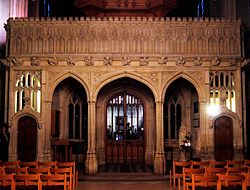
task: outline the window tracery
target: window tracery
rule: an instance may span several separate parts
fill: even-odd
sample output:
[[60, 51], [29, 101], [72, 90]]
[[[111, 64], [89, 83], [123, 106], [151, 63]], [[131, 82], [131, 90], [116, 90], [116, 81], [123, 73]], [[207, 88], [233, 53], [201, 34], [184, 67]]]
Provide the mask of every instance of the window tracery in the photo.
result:
[[[21, 72], [17, 73], [16, 77], [15, 94], [15, 113], [16, 113], [21, 110], [26, 106], [30, 106], [38, 112], [40, 112], [41, 106], [41, 84], [40, 79], [41, 75], [39, 71], [24, 71], [26, 72]], [[24, 104], [28, 102], [28, 105]], [[29, 101], [26, 100], [29, 99]]]
[[[228, 109], [234, 112], [236, 112], [235, 97], [235, 75], [233, 71], [211, 71], [210, 74], [210, 105], [220, 105], [221, 103], [221, 98], [226, 98], [226, 105]], [[227, 97], [222, 97], [225, 96]]]

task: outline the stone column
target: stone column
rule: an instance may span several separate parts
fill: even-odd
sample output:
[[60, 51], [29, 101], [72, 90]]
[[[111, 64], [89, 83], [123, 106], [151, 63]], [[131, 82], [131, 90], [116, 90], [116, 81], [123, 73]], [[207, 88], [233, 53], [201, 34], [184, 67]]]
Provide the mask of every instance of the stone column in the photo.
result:
[[96, 154], [96, 126], [95, 122], [96, 108], [96, 101], [89, 101], [88, 104], [88, 147], [86, 159], [85, 164], [85, 170], [87, 174], [95, 174], [97, 173], [98, 165]]
[[156, 147], [154, 163], [154, 173], [157, 174], [161, 174], [161, 175], [165, 173], [165, 162], [164, 147], [163, 130], [163, 102], [161, 101], [157, 101], [156, 104], [156, 141]]

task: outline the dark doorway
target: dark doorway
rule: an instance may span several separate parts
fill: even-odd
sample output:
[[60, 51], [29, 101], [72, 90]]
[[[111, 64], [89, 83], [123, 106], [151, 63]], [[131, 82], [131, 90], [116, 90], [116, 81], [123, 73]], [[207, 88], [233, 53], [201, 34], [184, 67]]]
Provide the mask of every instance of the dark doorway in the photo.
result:
[[18, 124], [18, 158], [20, 161], [24, 161], [28, 162], [37, 160], [36, 159], [37, 141], [37, 123], [35, 119], [29, 116], [25, 116], [21, 118], [20, 117]]
[[218, 160], [232, 160], [233, 158], [234, 151], [233, 150], [233, 123], [232, 119], [226, 116], [222, 116], [215, 120], [214, 127], [214, 139], [215, 159]]

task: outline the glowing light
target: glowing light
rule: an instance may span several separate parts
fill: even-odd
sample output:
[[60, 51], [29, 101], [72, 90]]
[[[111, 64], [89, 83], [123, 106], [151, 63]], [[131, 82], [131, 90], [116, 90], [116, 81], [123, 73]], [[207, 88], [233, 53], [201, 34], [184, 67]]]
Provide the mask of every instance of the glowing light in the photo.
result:
[[210, 104], [207, 109], [208, 114], [213, 117], [214, 117], [220, 114], [220, 105], [218, 104]]

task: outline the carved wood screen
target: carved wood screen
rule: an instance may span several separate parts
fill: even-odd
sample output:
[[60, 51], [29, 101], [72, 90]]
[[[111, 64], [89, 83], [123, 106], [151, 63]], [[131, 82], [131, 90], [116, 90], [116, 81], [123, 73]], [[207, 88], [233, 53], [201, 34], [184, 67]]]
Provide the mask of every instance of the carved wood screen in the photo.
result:
[[144, 108], [143, 103], [140, 98], [139, 98], [134, 95], [124, 92], [113, 97], [109, 100], [107, 105], [106, 112], [107, 121], [106, 126], [107, 135], [106, 146], [106, 163], [116, 164], [133, 163], [137, 163], [141, 164], [144, 163]]

